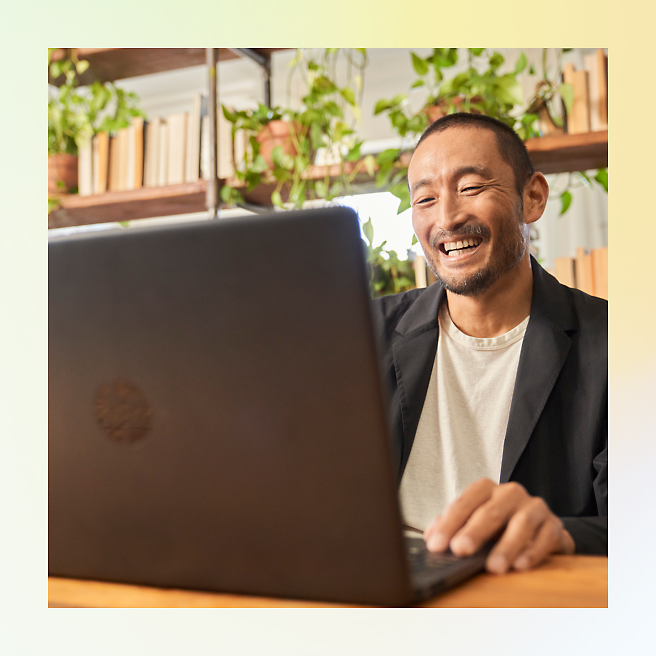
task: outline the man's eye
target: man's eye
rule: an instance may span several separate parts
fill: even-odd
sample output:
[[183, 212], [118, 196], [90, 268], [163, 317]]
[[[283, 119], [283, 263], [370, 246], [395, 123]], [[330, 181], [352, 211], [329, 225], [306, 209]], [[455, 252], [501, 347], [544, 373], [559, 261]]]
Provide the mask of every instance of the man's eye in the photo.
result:
[[434, 198], [430, 197], [428, 198], [424, 198], [416, 202], [418, 203], [415, 204], [422, 204], [434, 200]]
[[462, 189], [463, 192], [473, 190], [478, 190], [482, 188], [482, 185], [478, 185], [480, 186], [469, 186]]

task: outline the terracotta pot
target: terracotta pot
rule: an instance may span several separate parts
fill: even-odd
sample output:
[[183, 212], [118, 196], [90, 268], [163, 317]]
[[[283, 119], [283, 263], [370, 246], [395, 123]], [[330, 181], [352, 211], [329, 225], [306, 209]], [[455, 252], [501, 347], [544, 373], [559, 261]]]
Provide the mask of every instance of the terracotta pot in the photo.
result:
[[282, 147], [284, 153], [291, 156], [295, 156], [297, 152], [290, 133], [290, 123], [282, 120], [275, 120], [268, 123], [258, 135], [257, 140], [260, 145], [260, 153], [264, 158], [270, 168], [273, 168], [273, 164], [271, 154], [274, 148], [278, 146]]
[[78, 186], [78, 157], [74, 155], [64, 154], [56, 154], [48, 157], [48, 194], [67, 193], [69, 190]]
[[[464, 98], [457, 96], [449, 102], [442, 100], [438, 105], [434, 105], [424, 108], [423, 112], [428, 116], [429, 124], [446, 115], [447, 115], [449, 105], [452, 104], [456, 106], [458, 112], [462, 111], [461, 106], [464, 101]], [[480, 102], [483, 98], [476, 96], [471, 98], [471, 102]], [[481, 112], [475, 109], [471, 109], [469, 113], [476, 114], [481, 114]]]

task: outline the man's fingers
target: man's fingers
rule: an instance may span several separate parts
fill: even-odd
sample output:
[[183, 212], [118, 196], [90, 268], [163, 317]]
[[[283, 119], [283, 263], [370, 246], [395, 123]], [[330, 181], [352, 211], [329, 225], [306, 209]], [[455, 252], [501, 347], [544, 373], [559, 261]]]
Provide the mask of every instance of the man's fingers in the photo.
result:
[[558, 518], [552, 515], [541, 527], [533, 543], [529, 544], [515, 559], [512, 565], [514, 569], [523, 570], [531, 568], [539, 564], [551, 553], [574, 553], [575, 549], [575, 544], [571, 536], [563, 527], [562, 521]]
[[425, 530], [424, 537], [428, 549], [432, 551], [442, 551], [446, 549], [455, 534], [467, 521], [475, 510], [488, 500], [497, 486], [490, 479], [480, 479], [466, 488], [462, 495], [451, 504], [441, 516], [437, 517], [431, 525]]
[[502, 530], [508, 522], [530, 498], [522, 486], [514, 482], [503, 486], [496, 486], [489, 500], [474, 511], [464, 527], [455, 534], [450, 544], [452, 550], [456, 555], [465, 556], [473, 553]]
[[518, 556], [529, 544], [533, 544], [546, 521], [552, 517], [547, 505], [541, 498], [530, 498], [511, 518], [504, 533], [489, 555], [486, 564], [488, 570], [495, 573], [503, 573], [512, 567]]

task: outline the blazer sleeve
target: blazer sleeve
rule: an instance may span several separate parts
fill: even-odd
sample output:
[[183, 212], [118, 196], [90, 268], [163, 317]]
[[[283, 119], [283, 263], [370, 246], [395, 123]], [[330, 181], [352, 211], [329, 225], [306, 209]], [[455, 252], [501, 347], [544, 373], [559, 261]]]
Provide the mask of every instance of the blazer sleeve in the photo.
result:
[[599, 516], [595, 517], [565, 517], [561, 518], [565, 527], [573, 538], [576, 546], [576, 553], [587, 554], [608, 555], [608, 446], [592, 461], [597, 474], [593, 484]]

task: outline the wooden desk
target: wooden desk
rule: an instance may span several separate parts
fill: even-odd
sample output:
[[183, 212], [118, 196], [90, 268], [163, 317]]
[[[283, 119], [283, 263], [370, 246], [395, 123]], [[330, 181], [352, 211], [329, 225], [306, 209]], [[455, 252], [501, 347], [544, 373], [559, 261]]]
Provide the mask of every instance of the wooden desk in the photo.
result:
[[[607, 587], [608, 558], [595, 556], [553, 556], [549, 561], [533, 571], [521, 573], [514, 572], [503, 576], [482, 574], [452, 590], [421, 605], [428, 607], [608, 607]], [[146, 607], [167, 608], [176, 607], [233, 608], [266, 607], [287, 608], [330, 607], [356, 607], [351, 605], [279, 599], [167, 589], [48, 577], [48, 607]]]

